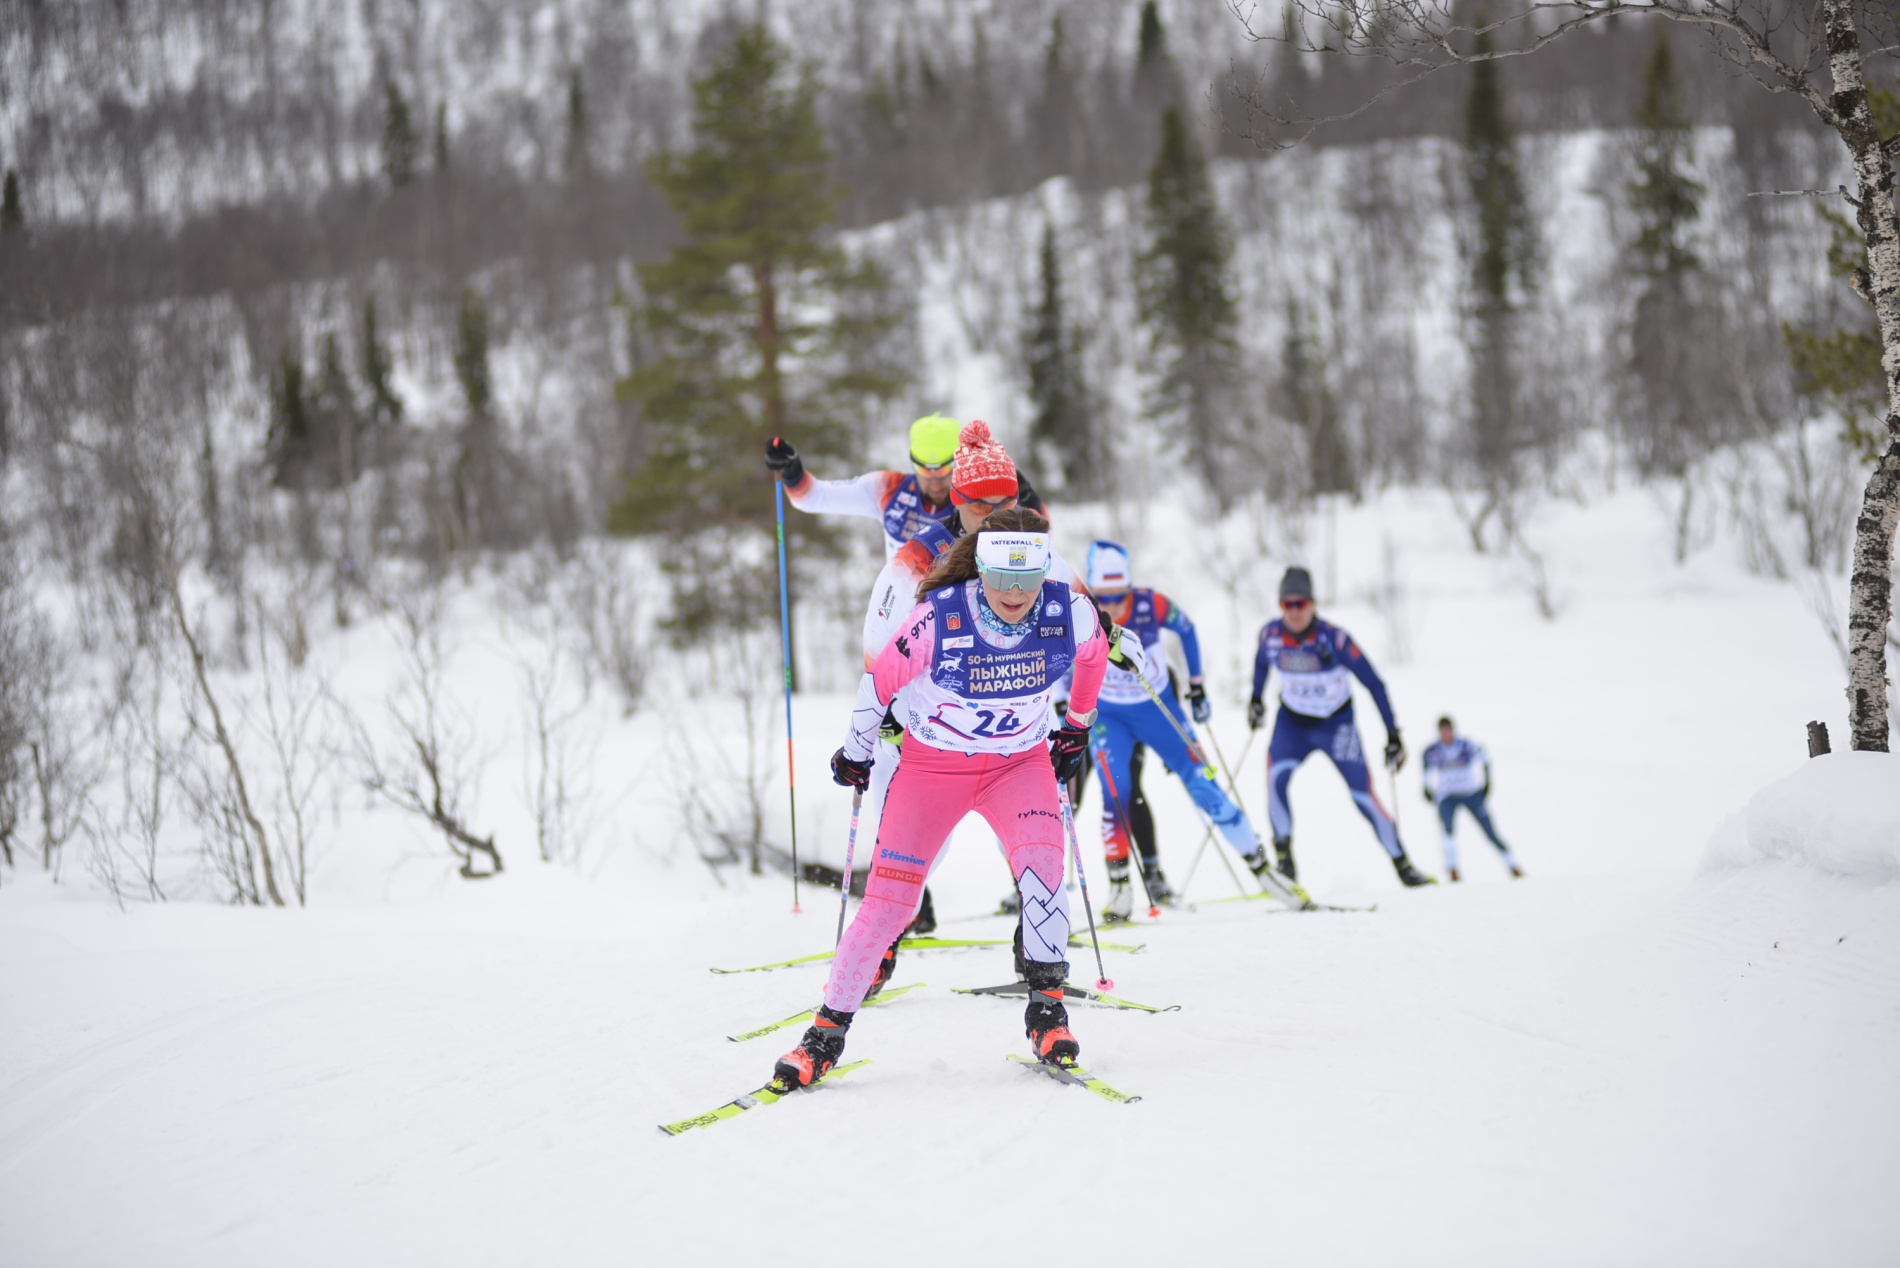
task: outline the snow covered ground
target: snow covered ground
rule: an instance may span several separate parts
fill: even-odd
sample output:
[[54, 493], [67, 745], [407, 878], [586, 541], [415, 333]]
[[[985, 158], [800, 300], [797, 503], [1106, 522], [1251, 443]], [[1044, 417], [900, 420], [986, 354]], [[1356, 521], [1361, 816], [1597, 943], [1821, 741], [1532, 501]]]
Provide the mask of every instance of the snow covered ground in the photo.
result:
[[[1119, 993], [1178, 1013], [1074, 1012], [1087, 1063], [1143, 1102], [1117, 1107], [1004, 1063], [1021, 1045], [1020, 1005], [948, 992], [1009, 978], [1007, 955], [986, 949], [906, 956], [897, 980], [930, 985], [862, 1016], [848, 1051], [875, 1063], [820, 1091], [674, 1140], [654, 1129], [759, 1085], [796, 1030], [738, 1045], [724, 1038], [814, 1001], [822, 967], [716, 978], [705, 970], [775, 960], [829, 946], [836, 898], [808, 890], [796, 916], [781, 878], [713, 877], [667, 843], [666, 727], [712, 726], [665, 696], [605, 739], [596, 778], [632, 787], [620, 826], [575, 869], [534, 863], [519, 830], [503, 877], [442, 883], [425, 838], [387, 816], [359, 815], [319, 866], [310, 910], [278, 913], [185, 902], [114, 910], [72, 869], [60, 887], [24, 870], [0, 895], [0, 1237], [8, 1264], [467, 1263], [981, 1263], [1013, 1255], [1344, 1264], [1885, 1264], [1900, 1237], [1900, 759], [1848, 753], [1806, 762], [1802, 723], [1842, 716], [1839, 661], [1795, 586], [1748, 575], [1716, 522], [1686, 566], [1670, 560], [1670, 508], [1641, 491], [1541, 509], [1529, 523], [1554, 621], [1539, 616], [1529, 560], [1473, 555], [1442, 494], [1398, 491], [1302, 526], [1327, 613], [1355, 632], [1388, 679], [1415, 752], [1445, 710], [1494, 751], [1497, 819], [1530, 874], [1513, 884], [1467, 826], [1464, 886], [1402, 891], [1329, 767], [1309, 765], [1293, 783], [1302, 877], [1322, 900], [1379, 906], [1375, 914], [1290, 915], [1251, 904], [1205, 905], [1114, 936], [1147, 949], [1109, 957]], [[1242, 515], [1219, 541], [1192, 533], [1183, 507], [1160, 501], [1120, 522], [1139, 574], [1187, 606], [1206, 640], [1221, 750], [1239, 761], [1250, 642], [1293, 539], [1276, 524], [1262, 549]], [[799, 700], [801, 845], [836, 860], [847, 802], [822, 777], [844, 715], [842, 695]], [[1006, 886], [987, 833], [972, 820], [934, 883], [940, 918], [976, 917]], [[1199, 840], [1187, 798], [1154, 770], [1146, 780], [1177, 885]], [[1397, 794], [1412, 856], [1438, 872], [1436, 834], [1409, 766]], [[1057, 524], [1072, 559], [1109, 519], [1082, 511]], [[1251, 816], [1264, 821], [1261, 744], [1239, 775]], [[1210, 854], [1188, 896], [1208, 900], [1234, 888]], [[493, 665], [464, 658], [457, 690], [496, 693]], [[1008, 937], [1003, 919], [946, 922], [944, 936]], [[509, 756], [485, 784], [488, 809], [509, 793]], [[1093, 794], [1081, 817], [1085, 845], [1096, 840]]]

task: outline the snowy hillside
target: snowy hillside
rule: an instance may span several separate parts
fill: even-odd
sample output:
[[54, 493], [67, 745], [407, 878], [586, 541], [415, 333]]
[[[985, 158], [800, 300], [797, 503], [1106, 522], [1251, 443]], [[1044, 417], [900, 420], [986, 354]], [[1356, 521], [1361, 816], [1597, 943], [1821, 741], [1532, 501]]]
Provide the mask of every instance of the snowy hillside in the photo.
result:
[[[306, 914], [149, 904], [128, 913], [28, 872], [0, 894], [4, 1091], [0, 1104], [0, 1237], [17, 1263], [614, 1262], [627, 1259], [810, 1263], [971, 1263], [1057, 1235], [1069, 1255], [1228, 1260], [1270, 1251], [1284, 1263], [1883, 1263], [1895, 1239], [1899, 947], [1894, 759], [1858, 753], [1805, 762], [1802, 723], [1839, 712], [1838, 660], [1791, 586], [1751, 576], [1727, 531], [1679, 568], [1670, 560], [1671, 509], [1637, 491], [1587, 506], [1549, 506], [1531, 525], [1556, 621], [1542, 618], [1524, 559], [1474, 556], [1439, 494], [1395, 493], [1302, 525], [1328, 614], [1356, 632], [1387, 677], [1415, 751], [1443, 710], [1494, 751], [1497, 819], [1530, 875], [1511, 884], [1466, 827], [1467, 884], [1402, 892], [1331, 770], [1313, 763], [1293, 783], [1302, 874], [1317, 896], [1377, 913], [1300, 916], [1211, 904], [1113, 935], [1147, 949], [1109, 957], [1120, 995], [1182, 1009], [1160, 1015], [1078, 1009], [1074, 1023], [1091, 1066], [1144, 1100], [1118, 1107], [1011, 1069], [1021, 1010], [947, 990], [1007, 979], [1008, 958], [990, 950], [905, 955], [897, 981], [930, 984], [864, 1016], [849, 1051], [875, 1063], [812, 1095], [674, 1140], [653, 1129], [761, 1084], [788, 1032], [738, 1045], [723, 1038], [811, 1005], [823, 971], [708, 975], [829, 947], [834, 899], [806, 888], [798, 917], [783, 877], [714, 879], [677, 837], [678, 749], [735, 745], [738, 717], [672, 683], [636, 724], [607, 721], [591, 777], [621, 800], [572, 868], [533, 862], [513, 800], [517, 755], [491, 753], [479, 809], [513, 851], [508, 872], [478, 884], [448, 880], [439, 848], [392, 817], [348, 818]], [[1208, 644], [1220, 748], [1237, 763], [1247, 743], [1239, 705], [1262, 588], [1292, 554], [1282, 535], [1260, 551], [1244, 514], [1211, 534], [1166, 500], [1124, 527], [1139, 572], [1188, 607]], [[798, 701], [802, 849], [837, 860], [847, 800], [822, 774], [845, 711], [843, 695], [806, 695]], [[972, 820], [934, 883], [945, 936], [1008, 937], [1008, 921], [980, 918], [1007, 884], [984, 829]], [[1149, 772], [1165, 862], [1183, 880], [1200, 834], [1179, 787]], [[499, 645], [472, 637], [454, 660], [457, 692], [506, 713]], [[1413, 856], [1440, 871], [1411, 766], [1397, 799]], [[1078, 555], [1098, 520], [1078, 509], [1059, 524], [1059, 545]], [[1238, 775], [1255, 822], [1263, 817], [1261, 748]], [[1234, 891], [1211, 856], [1192, 879], [1191, 900]], [[380, 661], [365, 641], [350, 656], [369, 691]], [[1085, 847], [1097, 860], [1094, 793], [1080, 815]]]

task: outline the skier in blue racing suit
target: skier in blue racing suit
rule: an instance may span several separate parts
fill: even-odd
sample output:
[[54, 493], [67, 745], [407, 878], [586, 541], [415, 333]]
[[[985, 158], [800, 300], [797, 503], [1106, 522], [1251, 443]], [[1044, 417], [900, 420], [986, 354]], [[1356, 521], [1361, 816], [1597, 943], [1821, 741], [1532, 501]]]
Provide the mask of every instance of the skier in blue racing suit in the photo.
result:
[[1408, 887], [1435, 883], [1433, 878], [1417, 870], [1406, 855], [1393, 817], [1376, 798], [1353, 714], [1350, 678], [1357, 678], [1372, 696], [1388, 731], [1384, 754], [1387, 769], [1397, 772], [1407, 756], [1383, 682], [1347, 632], [1318, 617], [1310, 573], [1302, 567], [1288, 568], [1279, 586], [1281, 617], [1267, 623], [1260, 632], [1248, 718], [1250, 727], [1259, 730], [1267, 716], [1263, 696], [1270, 670], [1279, 668], [1281, 704], [1269, 747], [1269, 811], [1279, 872], [1290, 878], [1296, 877], [1292, 848], [1292, 818], [1287, 792], [1292, 775], [1311, 752], [1324, 751], [1345, 779], [1354, 802], [1373, 828], [1401, 881]]
[[1139, 771], [1133, 759], [1143, 745], [1150, 749], [1183, 783], [1194, 802], [1241, 855], [1257, 855], [1261, 842], [1242, 812], [1209, 777], [1207, 763], [1176, 690], [1160, 641], [1164, 628], [1179, 636], [1189, 672], [1187, 696], [1195, 722], [1207, 723], [1211, 711], [1203, 685], [1200, 647], [1193, 623], [1176, 603], [1153, 589], [1132, 586], [1127, 550], [1112, 541], [1098, 540], [1089, 548], [1087, 570], [1088, 587], [1114, 622], [1141, 641], [1141, 674], [1111, 666], [1102, 687], [1090, 743], [1103, 787], [1103, 827], [1110, 891], [1103, 913], [1109, 921], [1128, 919], [1133, 905], [1129, 878], [1131, 831], [1141, 849], [1140, 865], [1148, 896], [1153, 903], [1171, 902], [1173, 893], [1161, 869], [1150, 829], [1145, 841], [1135, 814]]

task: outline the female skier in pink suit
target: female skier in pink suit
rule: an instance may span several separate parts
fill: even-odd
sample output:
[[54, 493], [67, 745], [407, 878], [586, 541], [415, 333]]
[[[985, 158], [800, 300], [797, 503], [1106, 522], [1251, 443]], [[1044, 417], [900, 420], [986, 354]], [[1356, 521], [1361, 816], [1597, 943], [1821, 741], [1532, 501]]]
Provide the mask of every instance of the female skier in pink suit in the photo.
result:
[[[1110, 649], [1090, 601], [1047, 577], [1050, 563], [1046, 518], [1020, 507], [996, 511], [941, 556], [919, 586], [917, 604], [861, 681], [849, 735], [831, 763], [837, 783], [862, 789], [868, 782], [876, 730], [899, 690], [907, 685], [904, 754], [887, 794], [863, 901], [833, 960], [823, 1004], [799, 1046], [778, 1060], [773, 1079], [784, 1087], [807, 1086], [833, 1068], [843, 1051], [845, 1036], [885, 953], [915, 912], [932, 863], [956, 824], [974, 809], [1000, 837], [1021, 897], [1023, 950], [1030, 989], [1025, 1030], [1041, 1060], [1072, 1065], [1080, 1053], [1062, 1002], [1069, 924], [1064, 887], [1064, 832], [1057, 787], [1080, 767]], [[1052, 696], [1071, 664], [1076, 668], [1066, 718], [1052, 736]]]

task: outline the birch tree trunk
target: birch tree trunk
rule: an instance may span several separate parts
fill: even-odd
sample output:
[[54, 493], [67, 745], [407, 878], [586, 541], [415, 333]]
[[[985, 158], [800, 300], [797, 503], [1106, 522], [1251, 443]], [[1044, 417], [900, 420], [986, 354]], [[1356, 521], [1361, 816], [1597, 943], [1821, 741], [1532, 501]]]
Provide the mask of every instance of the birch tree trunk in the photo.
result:
[[1900, 223], [1896, 219], [1892, 163], [1873, 120], [1865, 84], [1860, 42], [1851, 0], [1824, 0], [1833, 123], [1851, 153], [1858, 189], [1858, 223], [1867, 244], [1869, 273], [1865, 284], [1875, 308], [1883, 346], [1882, 362], [1887, 382], [1889, 412], [1884, 421], [1890, 440], [1866, 487], [1856, 527], [1848, 611], [1849, 682], [1847, 691], [1852, 749], [1884, 752], [1889, 750], [1886, 647], [1891, 610], [1893, 545], [1900, 520]]

